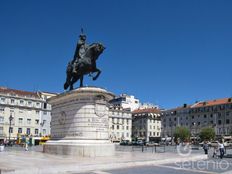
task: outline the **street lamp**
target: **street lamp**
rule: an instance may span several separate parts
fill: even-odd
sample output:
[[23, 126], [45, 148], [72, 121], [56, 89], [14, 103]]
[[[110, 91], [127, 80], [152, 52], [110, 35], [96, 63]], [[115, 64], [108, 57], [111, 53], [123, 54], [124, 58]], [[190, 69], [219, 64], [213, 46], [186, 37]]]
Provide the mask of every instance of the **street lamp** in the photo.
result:
[[10, 143], [11, 129], [11, 125], [13, 118], [12, 114], [10, 114], [9, 121], [10, 122], [9, 129], [9, 143]]
[[173, 127], [173, 122], [171, 120], [170, 124], [171, 130], [171, 146], [173, 143], [172, 144], [173, 141], [173, 129], [172, 131]]

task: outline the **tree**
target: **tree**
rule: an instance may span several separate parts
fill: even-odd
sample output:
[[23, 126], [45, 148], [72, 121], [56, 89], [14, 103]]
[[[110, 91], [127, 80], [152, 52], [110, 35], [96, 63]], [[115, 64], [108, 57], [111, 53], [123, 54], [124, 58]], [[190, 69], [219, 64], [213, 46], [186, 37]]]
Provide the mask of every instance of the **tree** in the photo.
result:
[[181, 142], [188, 141], [190, 137], [190, 133], [189, 129], [188, 129], [185, 127], [176, 127], [174, 134], [175, 140], [180, 139]]
[[211, 140], [215, 138], [215, 132], [214, 128], [208, 127], [207, 128], [203, 128], [200, 133], [199, 135], [202, 141], [203, 139], [203, 141], [206, 140]]

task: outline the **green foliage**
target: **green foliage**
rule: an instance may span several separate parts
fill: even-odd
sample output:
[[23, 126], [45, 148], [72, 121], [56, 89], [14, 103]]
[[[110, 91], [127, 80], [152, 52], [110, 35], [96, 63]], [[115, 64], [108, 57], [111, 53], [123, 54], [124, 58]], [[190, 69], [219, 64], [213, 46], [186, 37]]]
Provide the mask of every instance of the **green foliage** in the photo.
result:
[[174, 134], [174, 136], [176, 140], [179, 139], [180, 139], [181, 142], [188, 141], [190, 137], [190, 133], [189, 129], [188, 129], [185, 127], [176, 127]]
[[203, 128], [200, 133], [200, 135], [199, 135], [202, 141], [206, 140], [210, 140], [209, 141], [214, 139], [215, 137], [215, 132], [214, 128], [206, 127], [208, 128]]

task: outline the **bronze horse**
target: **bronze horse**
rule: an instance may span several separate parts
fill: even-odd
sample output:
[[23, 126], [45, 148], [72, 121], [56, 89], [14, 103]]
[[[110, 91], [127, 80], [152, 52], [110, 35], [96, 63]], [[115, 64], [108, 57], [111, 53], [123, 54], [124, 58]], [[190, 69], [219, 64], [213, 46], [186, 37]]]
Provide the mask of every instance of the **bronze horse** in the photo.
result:
[[[99, 76], [101, 72], [101, 70], [96, 67], [96, 61], [101, 53], [104, 51], [105, 47], [100, 43], [94, 43], [90, 45], [89, 46], [85, 52], [83, 58], [78, 59], [76, 63], [74, 64], [73, 64], [70, 62], [68, 63], [66, 71], [66, 81], [64, 85], [64, 87], [65, 91], [69, 87], [70, 90], [73, 90], [73, 84], [79, 80], [80, 78], [80, 87], [84, 86], [83, 85], [83, 79], [84, 75], [91, 74], [96, 72], [97, 73], [93, 78], [93, 80], [96, 80]], [[76, 71], [72, 71], [74, 67]]]

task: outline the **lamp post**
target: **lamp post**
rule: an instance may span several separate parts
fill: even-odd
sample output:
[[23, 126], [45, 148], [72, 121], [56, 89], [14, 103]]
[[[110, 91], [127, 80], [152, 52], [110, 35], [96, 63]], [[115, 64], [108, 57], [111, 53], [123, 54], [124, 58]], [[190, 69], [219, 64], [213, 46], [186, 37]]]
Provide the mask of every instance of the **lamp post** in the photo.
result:
[[11, 125], [13, 118], [12, 114], [10, 114], [9, 121], [10, 125], [9, 123], [9, 143], [10, 143], [11, 129]]
[[172, 144], [173, 141], [173, 129], [172, 131], [173, 127], [173, 122], [171, 120], [170, 124], [171, 128], [171, 146], [173, 143]]

